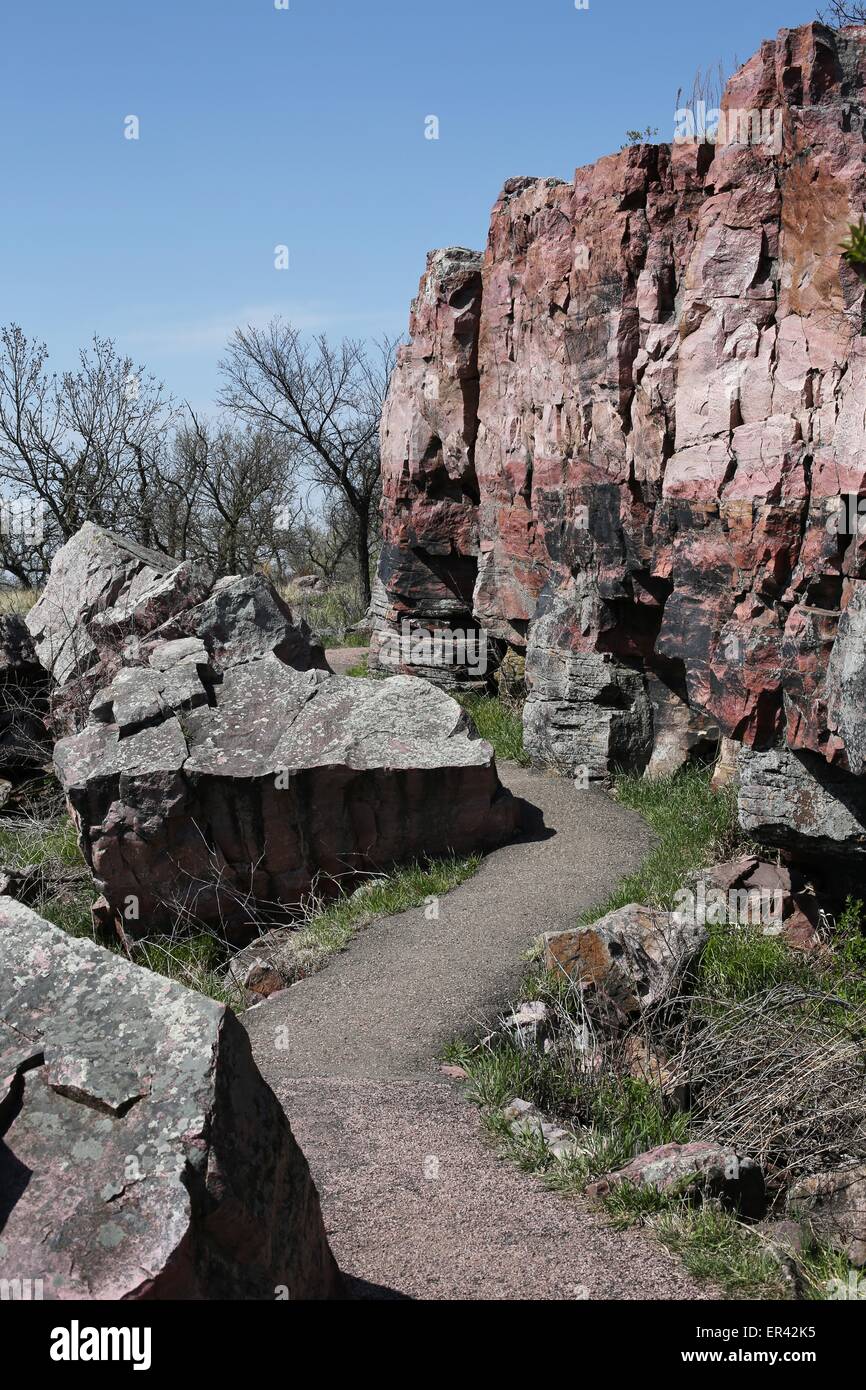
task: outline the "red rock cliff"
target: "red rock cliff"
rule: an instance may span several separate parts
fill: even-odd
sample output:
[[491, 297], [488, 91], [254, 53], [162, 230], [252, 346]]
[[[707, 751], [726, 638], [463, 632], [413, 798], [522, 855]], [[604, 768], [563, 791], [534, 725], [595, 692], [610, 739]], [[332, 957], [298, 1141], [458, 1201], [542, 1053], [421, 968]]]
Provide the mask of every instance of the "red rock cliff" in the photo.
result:
[[[773, 842], [866, 853], [866, 523], [839, 526], [839, 499], [866, 494], [866, 348], [863, 283], [838, 246], [866, 204], [863, 103], [866, 80], [866, 30], [811, 26], [782, 31], [729, 80], [718, 139], [631, 147], [577, 171], [573, 180], [510, 179], [495, 206], [485, 254], [454, 249], [430, 255], [383, 418], [384, 545], [375, 650], [406, 619], [420, 626], [476, 625], [527, 657], [526, 740], [535, 759], [602, 778], [614, 763], [667, 771], [719, 733], [745, 746], [741, 813], [745, 824]], [[804, 809], [795, 825], [784, 807], [793, 797]]]

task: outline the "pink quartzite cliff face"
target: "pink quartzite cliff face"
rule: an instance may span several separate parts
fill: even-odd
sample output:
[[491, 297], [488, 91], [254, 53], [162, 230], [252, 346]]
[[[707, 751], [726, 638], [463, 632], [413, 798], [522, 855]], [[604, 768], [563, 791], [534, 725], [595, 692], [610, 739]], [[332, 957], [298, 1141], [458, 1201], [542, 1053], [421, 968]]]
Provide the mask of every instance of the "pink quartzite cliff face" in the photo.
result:
[[[863, 102], [866, 85], [866, 31], [810, 25], [778, 34], [729, 81], [723, 103], [725, 140], [634, 146], [577, 171], [573, 181], [511, 179], [496, 204], [483, 261], [463, 250], [431, 255], [384, 417], [384, 550], [378, 608], [380, 635], [408, 618], [427, 627], [472, 619], [497, 642], [527, 651], [526, 741], [535, 759], [601, 777], [616, 763], [666, 771], [721, 734], [751, 749], [751, 825], [776, 842], [814, 839], [795, 822], [764, 822], [754, 780], [803, 805], [830, 795], [862, 821], [866, 764], [866, 539], [840, 517], [840, 498], [866, 494], [866, 352], [863, 283], [838, 246], [866, 204]], [[846, 852], [866, 853], [866, 825], [846, 831]]]

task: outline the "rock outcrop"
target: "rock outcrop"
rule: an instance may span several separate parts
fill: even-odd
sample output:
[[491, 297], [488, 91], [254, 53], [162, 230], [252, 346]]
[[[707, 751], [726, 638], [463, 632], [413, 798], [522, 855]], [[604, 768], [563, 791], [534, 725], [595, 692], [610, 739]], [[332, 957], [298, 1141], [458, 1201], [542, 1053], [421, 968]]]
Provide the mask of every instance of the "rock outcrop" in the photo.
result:
[[479, 338], [482, 296], [482, 255], [460, 247], [431, 253], [412, 312], [410, 344], [401, 347], [382, 421], [383, 453], [382, 472], [385, 526], [377, 586], [372, 605], [374, 624], [370, 652], [370, 669], [400, 670], [428, 676], [446, 685], [484, 684], [484, 680], [449, 661], [411, 663], [382, 659], [389, 634], [401, 632], [404, 618], [433, 634], [442, 629], [476, 633], [479, 627], [472, 608], [479, 553], [479, 490], [475, 464], [479, 392]]
[[536, 760], [601, 779], [618, 763], [661, 773], [710, 750], [720, 737], [742, 744], [753, 790], [782, 765], [805, 790], [781, 820], [779, 838], [823, 852], [807, 807], [829, 797], [852, 819], [844, 840], [855, 845], [865, 828], [856, 804], [866, 767], [866, 518], [856, 516], [866, 485], [864, 283], [839, 246], [866, 203], [864, 144], [866, 29], [831, 29], [817, 23], [779, 33], [728, 81], [717, 140], [689, 136], [687, 121], [672, 145], [634, 145], [577, 171], [573, 180], [512, 178], [495, 205], [485, 255], [456, 249], [430, 256], [383, 421], [384, 529], [379, 628], [472, 623], [486, 633], [495, 654], [507, 647], [526, 655], [526, 744]]
[[57, 554], [45, 592], [28, 619], [40, 658], [56, 682], [52, 703], [56, 722], [71, 731], [56, 744], [54, 760], [101, 898], [95, 910], [98, 923], [131, 937], [179, 925], [217, 929], [234, 943], [248, 940], [264, 923], [281, 920], [314, 889], [324, 894], [401, 860], [452, 851], [463, 853], [499, 844], [517, 828], [517, 804], [500, 785], [491, 747], [480, 740], [465, 712], [441, 689], [400, 676], [388, 681], [336, 678], [271, 585], [260, 576], [212, 581], [195, 564], [172, 562], [88, 524]]
[[57, 744], [54, 762], [80, 832], [85, 854], [103, 898], [99, 916], [130, 936], [182, 923], [216, 926], [233, 941], [247, 940], [264, 921], [280, 920], [314, 888], [321, 893], [354, 886], [360, 876], [410, 858], [450, 851], [464, 853], [500, 843], [516, 829], [517, 802], [500, 786], [492, 748], [478, 738], [465, 712], [443, 690], [403, 676], [377, 681], [295, 671], [272, 655], [229, 669], [219, 683], [210, 684], [194, 654], [169, 665], [169, 647], [187, 648], [182, 640], [159, 650], [160, 668], [126, 668], [94, 699], [91, 725]]
[[86, 724], [92, 695], [124, 666], [147, 666], [158, 645], [184, 638], [197, 638], [216, 675], [229, 667], [271, 653], [298, 670], [328, 669], [321, 648], [313, 644], [306, 624], [296, 623], [291, 612], [264, 576], [227, 577], [215, 582], [204, 566], [194, 561], [177, 561], [87, 522], [54, 556], [47, 586], [25, 619], [39, 660], [53, 681], [52, 709], [56, 731], [70, 733]]
[[85, 941], [71, 938], [10, 898], [0, 900], [0, 1278], [28, 1282], [46, 1299], [324, 1299], [341, 1295], [341, 1280], [328, 1246], [315, 1187], [284, 1113], [254, 1064], [247, 1035], [230, 1010]]

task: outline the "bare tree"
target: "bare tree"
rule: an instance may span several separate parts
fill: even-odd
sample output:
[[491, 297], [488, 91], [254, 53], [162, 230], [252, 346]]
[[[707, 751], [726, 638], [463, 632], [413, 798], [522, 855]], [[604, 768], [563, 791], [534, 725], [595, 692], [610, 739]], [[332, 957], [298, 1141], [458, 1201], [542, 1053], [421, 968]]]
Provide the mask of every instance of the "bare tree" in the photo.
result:
[[833, 27], [839, 28], [849, 26], [866, 24], [866, 4], [859, 0], [830, 0], [829, 8], [825, 11], [819, 11], [818, 16], [821, 21]]
[[356, 523], [353, 513], [339, 499], [316, 515], [305, 514], [298, 536], [298, 565], [309, 567], [327, 579], [334, 579], [339, 575], [347, 560], [353, 558], [357, 549], [355, 537]]
[[[173, 410], [161, 384], [117, 351], [113, 341], [95, 336], [89, 349], [80, 352], [78, 370], [59, 374], [47, 372], [48, 350], [13, 324], [0, 330], [0, 480], [5, 498], [39, 503], [45, 532], [40, 547], [31, 545], [29, 564], [40, 563], [54, 546], [68, 539], [88, 520], [133, 534], [144, 544], [156, 543], [155, 515]], [[9, 568], [19, 573], [13, 546], [7, 546], [3, 559]]]
[[371, 353], [362, 343], [347, 339], [334, 348], [323, 334], [307, 343], [292, 325], [276, 317], [266, 328], [237, 329], [220, 366], [225, 381], [220, 403], [260, 427], [282, 432], [292, 443], [299, 476], [329, 499], [342, 502], [354, 520], [353, 543], [359, 588], [366, 606], [371, 593], [371, 539], [374, 534], [380, 481], [379, 430], [383, 402], [394, 361], [396, 342], [384, 338]]
[[191, 550], [208, 561], [216, 574], [222, 575], [275, 566], [281, 574], [284, 568], [282, 557], [291, 545], [301, 513], [296, 494], [291, 442], [284, 434], [252, 425], [240, 430], [223, 421], [213, 424], [200, 418], [188, 406], [188, 418], [176, 436], [176, 478], [183, 479], [185, 491], [184, 532], [173, 539], [173, 552], [184, 558]]

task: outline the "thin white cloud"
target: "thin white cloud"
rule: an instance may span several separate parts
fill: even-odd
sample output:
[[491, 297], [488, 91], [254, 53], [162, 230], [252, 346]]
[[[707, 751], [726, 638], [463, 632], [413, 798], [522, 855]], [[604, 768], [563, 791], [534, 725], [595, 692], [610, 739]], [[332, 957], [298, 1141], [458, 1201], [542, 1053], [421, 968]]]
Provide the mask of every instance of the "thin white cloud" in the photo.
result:
[[278, 314], [303, 332], [313, 333], [349, 329], [353, 323], [377, 330], [389, 328], [401, 315], [383, 313], [381, 309], [370, 313], [342, 311], [321, 306], [289, 303], [264, 305], [241, 308], [228, 314], [211, 315], [197, 319], [164, 323], [148, 328], [134, 330], [123, 335], [125, 345], [164, 355], [180, 355], [219, 350], [225, 347], [237, 327], [264, 326]]

